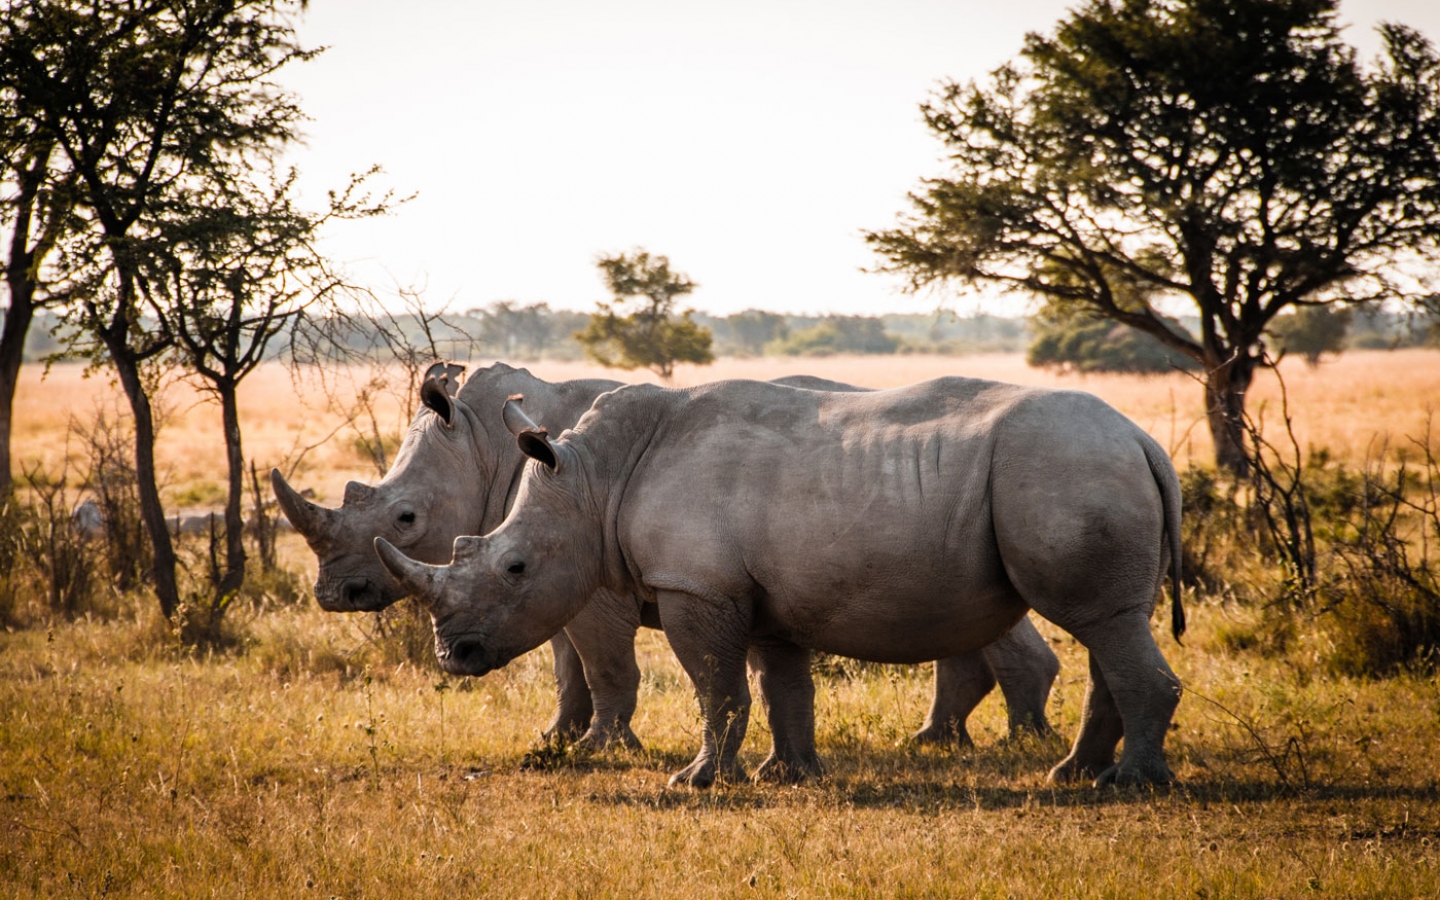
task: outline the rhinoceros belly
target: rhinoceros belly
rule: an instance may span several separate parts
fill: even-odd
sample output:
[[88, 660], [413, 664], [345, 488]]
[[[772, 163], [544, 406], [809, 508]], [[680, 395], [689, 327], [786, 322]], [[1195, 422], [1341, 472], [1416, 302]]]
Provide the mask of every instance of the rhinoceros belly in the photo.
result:
[[809, 648], [851, 657], [882, 662], [910, 663], [925, 661], [981, 648], [1007, 631], [1028, 609], [1003, 574], [984, 572], [982, 578], [957, 576], [936, 578], [932, 572], [904, 572], [826, 585], [821, 591], [817, 582], [800, 588], [768, 594], [756, 604], [756, 632], [772, 634]]

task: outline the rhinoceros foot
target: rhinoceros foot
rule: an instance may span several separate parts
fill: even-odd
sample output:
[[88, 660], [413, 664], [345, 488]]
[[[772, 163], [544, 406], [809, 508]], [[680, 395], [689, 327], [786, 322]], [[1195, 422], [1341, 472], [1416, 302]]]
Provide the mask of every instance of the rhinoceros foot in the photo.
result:
[[1114, 768], [1113, 755], [1107, 759], [1095, 759], [1087, 760], [1073, 753], [1053, 768], [1048, 775], [1049, 782], [1065, 784], [1095, 779], [1103, 772]]
[[671, 776], [668, 784], [673, 787], [684, 786], [699, 788], [711, 787], [717, 780], [733, 782], [741, 782], [747, 779], [743, 768], [737, 760], [729, 766], [722, 768], [712, 756], [702, 755], [689, 765]]
[[936, 746], [970, 747], [974, 745], [963, 722], [952, 719], [941, 723], [929, 723], [909, 737], [909, 742], [917, 745]]
[[616, 722], [609, 727], [602, 727], [598, 723], [591, 726], [575, 743], [576, 751], [598, 752], [618, 748], [638, 751], [643, 749], [643, 745], [628, 724]]
[[824, 768], [817, 754], [812, 752], [796, 758], [782, 758], [773, 754], [763, 761], [757, 769], [754, 777], [756, 781], [785, 784], [796, 784], [823, 776]]
[[1175, 784], [1176, 779], [1163, 760], [1151, 761], [1147, 764], [1135, 764], [1122, 759], [1121, 763], [1107, 768], [1096, 777], [1094, 784], [1096, 788], [1111, 785], [1119, 787], [1128, 786], [1167, 785]]

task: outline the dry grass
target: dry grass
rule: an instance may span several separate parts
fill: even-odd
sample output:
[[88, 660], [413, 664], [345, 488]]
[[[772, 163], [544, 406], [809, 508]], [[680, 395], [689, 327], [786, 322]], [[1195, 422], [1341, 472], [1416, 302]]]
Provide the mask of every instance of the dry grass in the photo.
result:
[[[253, 620], [254, 644], [246, 655], [198, 660], [170, 655], [145, 642], [146, 623], [90, 623], [0, 637], [0, 805], [5, 837], [0, 853], [0, 894], [15, 897], [92, 896], [729, 897], [858, 896], [1103, 897], [1423, 897], [1440, 893], [1440, 768], [1430, 751], [1440, 737], [1435, 681], [1408, 676], [1382, 683], [1312, 680], [1304, 651], [1282, 663], [1233, 658], [1212, 638], [1223, 611], [1208, 608], [1184, 649], [1166, 648], [1192, 693], [1181, 705], [1169, 747], [1183, 787], [1161, 793], [1050, 786], [1043, 776], [1064, 748], [1040, 741], [1003, 744], [1003, 709], [993, 697], [977, 713], [975, 750], [914, 750], [899, 743], [922, 715], [930, 685], [925, 670], [877, 666], [852, 679], [821, 683], [818, 740], [831, 771], [825, 780], [801, 788], [733, 784], [708, 791], [668, 790], [664, 779], [693, 753], [697, 722], [691, 691], [659, 634], [642, 634], [643, 687], [635, 725], [648, 751], [565, 761], [545, 772], [521, 769], [522, 756], [548, 715], [552, 698], [547, 656], [538, 652], [480, 680], [448, 681], [429, 669], [377, 666], [361, 620], [308, 610], [270, 612]], [[1071, 734], [1083, 690], [1084, 661], [1073, 642], [1055, 637], [1065, 667], [1050, 710], [1058, 727]], [[743, 755], [753, 767], [768, 739], [757, 721]], [[1253, 725], [1253, 734], [1201, 694]]]

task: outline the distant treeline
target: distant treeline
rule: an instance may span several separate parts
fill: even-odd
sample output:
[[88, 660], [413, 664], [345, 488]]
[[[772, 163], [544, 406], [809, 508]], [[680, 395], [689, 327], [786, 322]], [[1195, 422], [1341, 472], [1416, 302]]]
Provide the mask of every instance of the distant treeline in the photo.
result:
[[[982, 314], [960, 315], [943, 311], [931, 314], [889, 314], [878, 316], [801, 316], [750, 310], [722, 317], [696, 313], [693, 320], [711, 331], [717, 356], [872, 354], [918, 353], [952, 355], [1029, 352], [1035, 364], [1054, 365], [1058, 337], [1043, 320]], [[504, 301], [430, 320], [426, 324], [438, 352], [450, 358], [581, 359], [584, 352], [574, 337], [589, 321], [589, 313], [551, 309], [547, 303], [522, 304]], [[1380, 310], [1356, 312], [1349, 321], [1345, 348], [1386, 349], [1437, 344], [1435, 320]], [[1066, 352], [1089, 356], [1096, 347], [1135, 348], [1138, 356], [1167, 359], [1153, 339], [1121, 325], [1096, 323], [1067, 336]], [[349, 322], [346, 343], [359, 350], [386, 346], [375, 337], [381, 329], [402, 329], [414, 344], [423, 345], [426, 339], [419, 321], [403, 315], [374, 328], [361, 319]], [[29, 331], [25, 359], [35, 362], [61, 352], [64, 345], [58, 320], [42, 313]], [[1199, 320], [1181, 316], [1175, 325], [1196, 334]], [[291, 349], [290, 340], [272, 341], [271, 353], [277, 357]]]

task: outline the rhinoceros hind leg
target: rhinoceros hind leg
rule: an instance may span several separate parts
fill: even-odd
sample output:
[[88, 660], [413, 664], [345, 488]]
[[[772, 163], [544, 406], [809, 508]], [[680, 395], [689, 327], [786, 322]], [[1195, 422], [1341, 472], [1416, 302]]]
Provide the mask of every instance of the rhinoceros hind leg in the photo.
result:
[[706, 787], [718, 780], [744, 780], [744, 772], [737, 755], [746, 733], [751, 699], [746, 673], [750, 623], [747, 605], [737, 602], [712, 602], [680, 592], [657, 591], [663, 625], [673, 651], [695, 685], [703, 719], [702, 745], [693, 763], [671, 776], [670, 784]]
[[616, 746], [640, 750], [641, 744], [629, 725], [635, 711], [641, 675], [635, 660], [634, 641], [639, 625], [638, 604], [632, 599], [598, 591], [596, 595], [566, 629], [583, 663], [583, 672], [593, 706], [593, 714], [588, 729], [578, 742], [589, 749], [602, 750]]
[[586, 732], [590, 725], [593, 714], [591, 693], [586, 681], [581, 658], [570, 640], [563, 631], [551, 638], [550, 643], [554, 658], [554, 667], [557, 684], [558, 707], [543, 735], [545, 742], [564, 744], [574, 740]]
[[[1076, 635], [1090, 650], [1091, 679], [1082, 716], [1081, 730], [1069, 757], [1050, 773], [1054, 781], [1086, 776], [1095, 778], [1097, 786], [1108, 783], [1129, 784], [1169, 784], [1175, 780], [1164, 758], [1163, 743], [1180, 696], [1180, 684], [1151, 637], [1147, 616], [1138, 612], [1116, 617], [1103, 625]], [[1123, 735], [1125, 742], [1118, 764], [1113, 761], [1114, 746]]]
[[766, 639], [753, 643], [748, 659], [756, 674], [772, 733], [772, 750], [755, 772], [755, 780], [782, 783], [798, 783], [823, 774], [823, 768], [814, 743], [814, 686], [808, 650], [788, 642]]
[[[1123, 627], [1115, 627], [1109, 636], [1124, 652], [1114, 652], [1109, 646], [1102, 646], [1098, 654], [1115, 702], [1125, 722], [1125, 737], [1119, 760], [1113, 769], [1104, 770], [1097, 776], [1096, 785], [1172, 784], [1175, 780], [1164, 755], [1163, 744], [1181, 695], [1180, 681], [1167, 664], [1150, 634], [1148, 617], [1127, 616]], [[1129, 632], [1128, 643], [1122, 635]]]
[[918, 744], [972, 746], [973, 742], [966, 727], [968, 717], [974, 709], [995, 686], [996, 681], [993, 671], [980, 651], [940, 659], [935, 662], [934, 695], [930, 710], [920, 730], [910, 739]]
[[1123, 735], [1123, 722], [1102, 672], [1091, 653], [1090, 660], [1090, 676], [1082, 706], [1080, 727], [1070, 753], [1049, 772], [1049, 781], [1063, 783], [1093, 779], [1113, 765], [1115, 749]]
[[1046, 736], [1054, 734], [1045, 712], [1052, 685], [1059, 672], [1059, 660], [1045, 639], [1037, 630], [1027, 614], [1006, 634], [981, 650], [1004, 696], [1007, 708], [1010, 738], [1017, 738], [1024, 732]]

